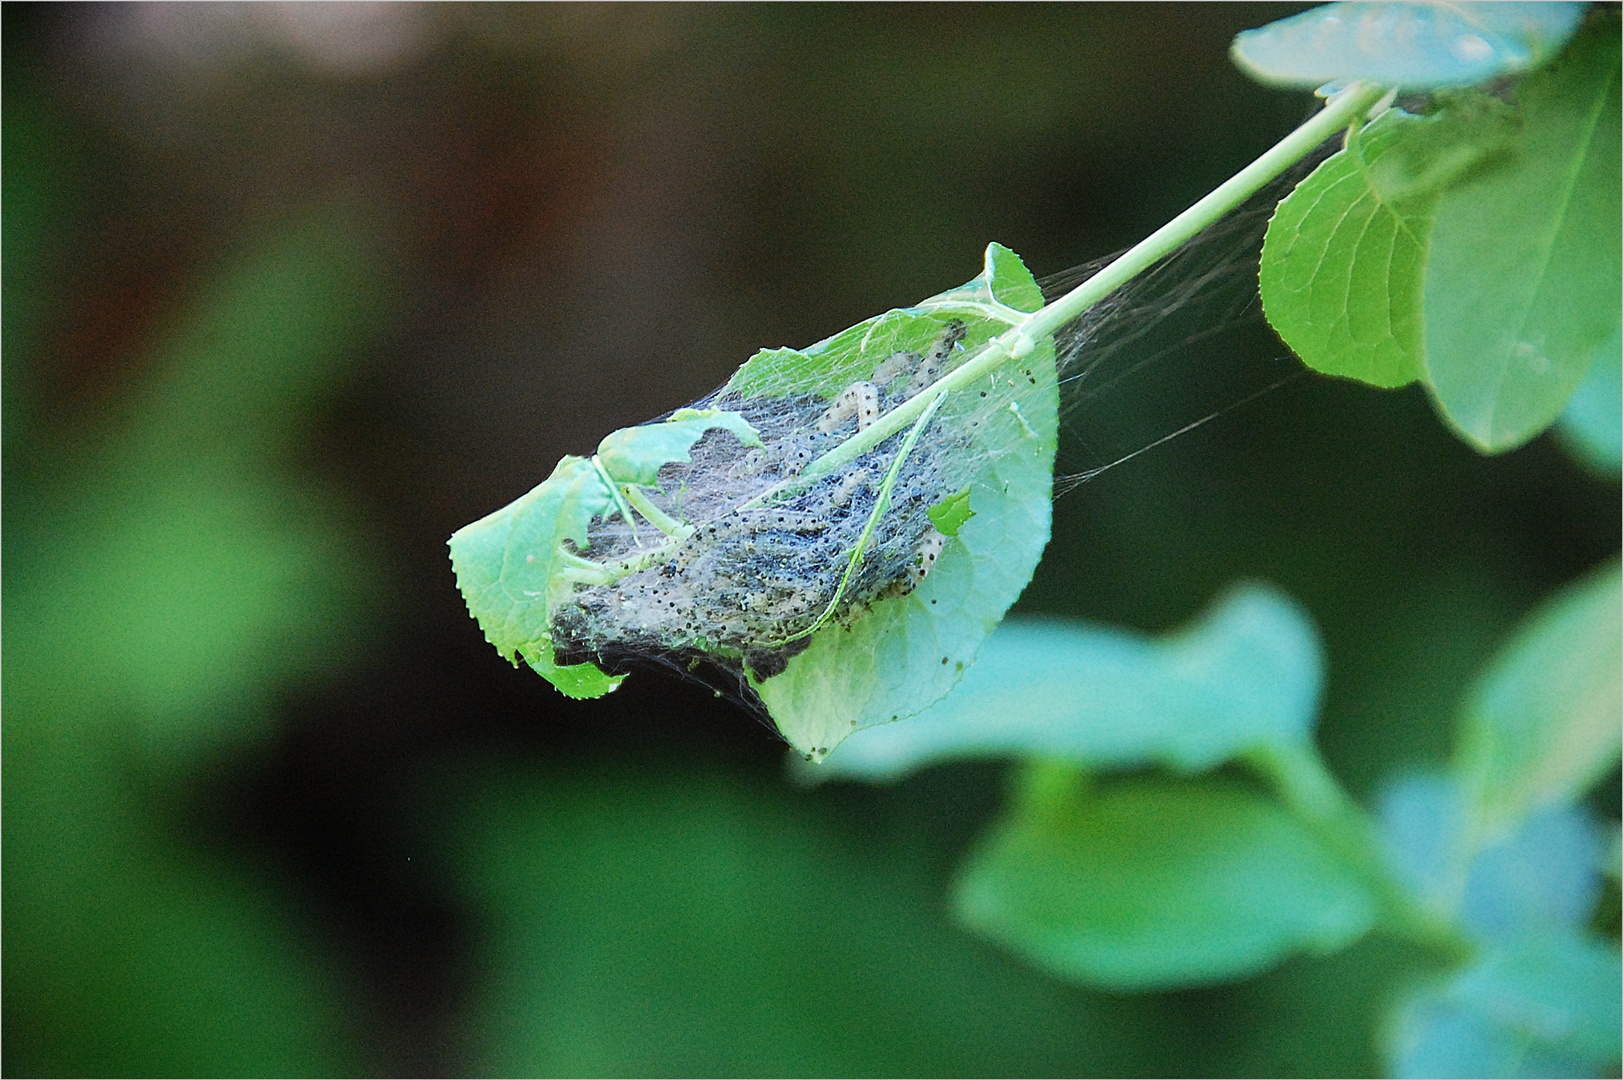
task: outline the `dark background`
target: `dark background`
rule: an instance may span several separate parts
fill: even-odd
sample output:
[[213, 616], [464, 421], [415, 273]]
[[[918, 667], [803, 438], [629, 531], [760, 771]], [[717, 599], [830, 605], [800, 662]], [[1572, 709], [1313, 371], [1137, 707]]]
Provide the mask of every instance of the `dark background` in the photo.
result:
[[[891, 788], [794, 786], [774, 734], [701, 688], [648, 672], [600, 702], [570, 703], [487, 647], [454, 590], [444, 538], [539, 482], [558, 457], [704, 394], [761, 345], [801, 345], [974, 276], [986, 241], [1009, 244], [1040, 277], [1129, 245], [1231, 174], [1309, 113], [1311, 98], [1251, 85], [1226, 60], [1231, 35], [1296, 9], [1258, 6], [10, 6], [4, 8], [5, 1073], [1124, 1074], [1372, 1074], [1382, 1002], [1414, 960], [1380, 939], [1234, 986], [1143, 996], [1108, 996], [1053, 982], [953, 927], [945, 905], [954, 865], [1002, 799], [1001, 766], [940, 768]], [[1231, 409], [1295, 368], [1282, 344], [1229, 294], [1115, 346], [1142, 324], [1106, 327], [1070, 398], [1062, 467], [1102, 466], [1212, 411], [1218, 419], [1094, 479], [1058, 501], [1054, 542], [1019, 607], [1159, 631], [1187, 619], [1236, 577], [1269, 578], [1303, 601], [1321, 625], [1330, 659], [1322, 748], [1355, 795], [1447, 754], [1454, 701], [1521, 612], [1617, 548], [1618, 485], [1583, 473], [1550, 437], [1490, 460], [1448, 435], [1418, 390], [1384, 393], [1308, 375]], [[1155, 284], [1172, 307], [1200, 270], [1223, 262], [1256, 217], [1230, 226]]]

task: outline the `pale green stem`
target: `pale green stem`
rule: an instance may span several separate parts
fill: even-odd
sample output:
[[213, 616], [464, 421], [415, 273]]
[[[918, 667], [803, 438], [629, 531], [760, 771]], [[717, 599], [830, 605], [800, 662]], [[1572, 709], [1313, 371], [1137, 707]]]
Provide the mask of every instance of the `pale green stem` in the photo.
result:
[[1247, 754], [1245, 760], [1269, 782], [1282, 802], [1313, 830], [1327, 849], [1360, 874], [1372, 889], [1381, 906], [1381, 926], [1388, 931], [1460, 958], [1470, 955], [1471, 945], [1459, 930], [1418, 902], [1404, 883], [1395, 876], [1382, 853], [1375, 824], [1368, 814], [1343, 790], [1310, 742], [1266, 745]]
[[636, 523], [629, 506], [619, 487], [595, 454], [589, 460], [604, 486], [608, 490], [616, 508], [631, 531], [633, 540], [640, 544], [637, 534]]
[[[1387, 93], [1384, 87], [1354, 82], [1331, 98], [1324, 108], [1245, 168], [1064, 296], [1011, 324], [1010, 329], [979, 348], [952, 371], [809, 464], [797, 476], [753, 497], [745, 506], [754, 506], [785, 492], [801, 490], [845, 466], [918, 421], [919, 417], [947, 394], [967, 386], [1009, 361], [1025, 356], [1047, 338], [1233, 210], [1331, 136], [1353, 124]], [[591, 573], [592, 583], [606, 583], [651, 565], [676, 545], [668, 542]]]
[[680, 540], [684, 539], [694, 531], [693, 526], [685, 524], [667, 514], [649, 499], [641, 485], [627, 484], [622, 487], [626, 500], [649, 522], [666, 535]]
[[1170, 254], [1240, 205], [1330, 137], [1354, 123], [1386, 94], [1386, 88], [1366, 83], [1353, 83], [1332, 97], [1319, 112], [1246, 167], [1067, 294], [1029, 315], [981, 348], [950, 373], [807, 466], [797, 479], [808, 483], [837, 470], [912, 424], [940, 390], [953, 391], [968, 385], [1007, 362], [1024, 357], [1055, 332]]
[[679, 534], [656, 546], [641, 549], [635, 554], [613, 562], [599, 563], [577, 558], [560, 572], [560, 576], [575, 583], [586, 585], [608, 585], [624, 577], [652, 566], [677, 550], [686, 537]]
[[806, 628], [768, 647], [777, 647], [787, 645], [810, 635], [822, 626], [834, 613], [858, 567], [880, 519], [888, 508], [900, 471], [914, 449], [921, 433], [945, 397], [945, 393], [938, 393], [907, 434], [884, 477], [873, 509], [870, 513], [864, 529], [847, 561], [847, 566], [833, 596], [815, 622]]

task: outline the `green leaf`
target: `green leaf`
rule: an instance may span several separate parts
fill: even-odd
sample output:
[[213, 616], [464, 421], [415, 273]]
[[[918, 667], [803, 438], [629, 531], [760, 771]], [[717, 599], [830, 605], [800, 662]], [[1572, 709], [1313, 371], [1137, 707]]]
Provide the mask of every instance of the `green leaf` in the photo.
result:
[[1623, 583], [1616, 560], [1555, 595], [1535, 612], [1483, 672], [1467, 702], [1455, 768], [1467, 785], [1475, 818], [1488, 835], [1508, 828], [1537, 808], [1574, 801], [1618, 762], [1623, 712]]
[[1496, 99], [1456, 98], [1434, 115], [1420, 117], [1390, 108], [1319, 166], [1278, 205], [1265, 236], [1259, 280], [1266, 317], [1286, 343], [1313, 369], [1389, 388], [1407, 384], [1423, 374], [1422, 285], [1433, 214], [1441, 187], [1506, 141], [1510, 131]]
[[966, 487], [931, 506], [927, 512], [928, 517], [941, 534], [948, 537], [956, 536], [961, 527], [976, 514], [971, 507], [970, 490]]
[[1527, 1077], [1596, 1075], [1616, 1065], [1620, 1051], [1618, 988], [1623, 975], [1616, 943], [1590, 940], [1566, 931], [1528, 936], [1486, 951], [1476, 962], [1441, 985], [1420, 991], [1400, 1006], [1387, 1039], [1392, 1075], [1401, 1077]]
[[550, 614], [572, 588], [571, 570], [578, 570], [582, 562], [561, 546], [566, 539], [579, 553], [589, 550], [591, 523], [616, 511], [627, 513], [622, 496], [613, 484], [654, 484], [663, 465], [689, 461], [692, 448], [709, 430], [728, 430], [747, 446], [761, 446], [760, 435], [742, 415], [717, 409], [679, 409], [666, 420], [615, 431], [602, 440], [595, 460], [566, 455], [547, 480], [513, 503], [459, 530], [449, 541], [453, 569], [469, 609], [492, 644], [516, 665], [521, 658], [565, 695], [575, 699], [597, 698], [616, 689], [625, 676], [610, 676], [593, 663], [558, 664], [549, 627]]
[[1587, 5], [1580, 3], [1421, 3], [1351, 2], [1328, 4], [1238, 35], [1230, 51], [1237, 66], [1265, 84], [1311, 88], [1336, 80], [1358, 79], [1411, 90], [1478, 83], [1493, 77], [1529, 70], [1557, 53], [1574, 32]]
[[524, 656], [525, 662], [537, 673], [543, 676], [567, 697], [579, 700], [601, 697], [615, 690], [624, 679], [624, 675], [609, 675], [593, 663], [558, 664], [550, 640], [543, 640], [534, 644]]
[[1508, 153], [1443, 191], [1436, 208], [1424, 284], [1425, 358], [1428, 380], [1442, 414], [1469, 442], [1490, 453], [1524, 444], [1554, 421], [1619, 326], [1620, 264], [1620, 171], [1619, 46], [1616, 20], [1599, 19], [1555, 63], [1527, 79], [1517, 91], [1521, 128]]
[[1561, 926], [1580, 929], [1591, 921], [1601, 889], [1600, 869], [1606, 844], [1605, 832], [1583, 805], [1550, 807], [1529, 816], [1500, 840], [1484, 845], [1472, 834], [1459, 784], [1451, 777], [1422, 774], [1401, 779], [1383, 790], [1378, 804], [1382, 843], [1390, 864], [1412, 895], [1441, 919], [1458, 926], [1479, 940], [1504, 940]]
[[[817, 761], [854, 731], [919, 713], [951, 691], [985, 639], [1029, 581], [1050, 534], [1053, 459], [1057, 440], [1057, 392], [1054, 350], [1050, 341], [1018, 363], [984, 377], [948, 399], [933, 423], [966, 439], [974, 468], [967, 487], [976, 512], [947, 543], [930, 575], [907, 596], [880, 601], [850, 626], [831, 625], [817, 632], [781, 675], [752, 682], [785, 738], [798, 750]], [[1041, 291], [1016, 255], [999, 245], [989, 245], [982, 276], [909, 310], [888, 312], [806, 351], [806, 358], [842, 375], [831, 379], [836, 385], [893, 351], [927, 348], [944, 318], [962, 318], [970, 327], [965, 346], [972, 348], [1005, 329], [1013, 313], [1041, 308]]]
[[[674, 656], [719, 669], [757, 696], [786, 738], [807, 757], [819, 758], [851, 731], [915, 712], [945, 695], [1030, 577], [1048, 536], [1057, 417], [1056, 371], [1052, 343], [987, 370], [961, 367], [1042, 302], [1041, 291], [1014, 253], [993, 244], [979, 278], [913, 307], [886, 312], [807, 349], [758, 352], [703, 408], [679, 410], [667, 420], [613, 433], [592, 459], [565, 458], [547, 481], [516, 502], [460, 530], [450, 541], [452, 563], [470, 611], [504, 657], [525, 661], [570, 696], [598, 696], [619, 684], [593, 662], [601, 657]], [[954, 532], [944, 551], [928, 548], [936, 519]], [[955, 488], [962, 499], [935, 508]], [[703, 438], [720, 429], [735, 439]]]
[[489, 640], [503, 656], [517, 664], [521, 658], [568, 696], [579, 698], [598, 697], [615, 689], [623, 677], [610, 678], [591, 662], [560, 666], [555, 662], [547, 616], [556, 593], [567, 587], [556, 572], [568, 560], [560, 544], [566, 539], [584, 549], [590, 522], [613, 507], [612, 494], [588, 459], [568, 455], [560, 461], [549, 478], [517, 501], [459, 530], [448, 542], [454, 571], [468, 607]]
[[912, 721], [867, 730], [847, 740], [815, 773], [884, 781], [939, 761], [969, 757], [1040, 755], [1100, 766], [1163, 764], [1184, 771], [1205, 770], [1259, 746], [1307, 740], [1319, 705], [1323, 674], [1322, 651], [1309, 617], [1288, 597], [1269, 586], [1249, 583], [1232, 589], [1189, 627], [1158, 639], [1119, 629], [1058, 620], [1010, 619], [997, 630], [955, 693]]
[[758, 447], [762, 445], [759, 433], [741, 414], [715, 409], [688, 409], [679, 409], [665, 421], [622, 429], [607, 436], [600, 443], [597, 456], [610, 478], [620, 483], [655, 484], [660, 467], [670, 463], [689, 461], [691, 448], [708, 430], [717, 429], [731, 431], [744, 445]]
[[1421, 375], [1419, 291], [1433, 197], [1423, 196], [1404, 205], [1383, 201], [1373, 183], [1368, 158], [1381, 153], [1407, 126], [1426, 122], [1390, 109], [1357, 141], [1325, 161], [1278, 206], [1265, 236], [1259, 282], [1265, 313], [1271, 325], [1306, 364], [1323, 373], [1355, 378], [1383, 387], [1402, 386]]
[[1568, 449], [1584, 464], [1601, 475], [1615, 477], [1623, 470], [1623, 322], [1610, 340], [1601, 348], [1585, 379], [1568, 403], [1557, 423], [1557, 432]]
[[1090, 795], [1060, 766], [1046, 765], [1029, 774], [1015, 805], [972, 852], [955, 890], [955, 910], [968, 925], [1055, 975], [1089, 985], [1125, 990], [1186, 986], [1247, 976], [1266, 969], [1294, 952], [1327, 952], [1349, 944], [1371, 928], [1377, 905], [1355, 872], [1336, 860], [1297, 820], [1268, 800], [1244, 788], [1220, 782], [1133, 781]]

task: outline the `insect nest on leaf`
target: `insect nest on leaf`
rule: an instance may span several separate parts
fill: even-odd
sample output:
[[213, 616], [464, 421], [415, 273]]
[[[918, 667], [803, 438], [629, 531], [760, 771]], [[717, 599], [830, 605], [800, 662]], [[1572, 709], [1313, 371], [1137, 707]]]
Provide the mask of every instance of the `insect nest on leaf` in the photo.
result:
[[964, 482], [967, 440], [928, 415], [837, 469], [805, 483], [801, 472], [816, 458], [932, 384], [955, 357], [966, 328], [952, 319], [928, 351], [890, 354], [875, 370], [828, 401], [815, 395], [745, 397], [725, 389], [702, 403], [702, 409], [741, 416], [759, 437], [754, 447], [730, 429], [710, 429], [689, 449], [688, 460], [661, 465], [655, 484], [637, 491], [639, 509], [595, 521], [585, 548], [598, 563], [637, 566], [612, 582], [577, 584], [570, 602], [555, 606], [550, 630], [560, 661], [694, 653], [742, 659], [759, 680], [776, 675], [820, 626], [849, 619], [882, 597], [906, 595], [927, 575], [946, 542], [927, 511]]

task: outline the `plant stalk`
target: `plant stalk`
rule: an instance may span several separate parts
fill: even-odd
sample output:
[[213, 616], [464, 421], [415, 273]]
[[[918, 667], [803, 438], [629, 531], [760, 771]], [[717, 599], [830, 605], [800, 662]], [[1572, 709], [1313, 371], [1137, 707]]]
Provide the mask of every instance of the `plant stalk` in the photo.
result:
[[1386, 94], [1386, 87], [1356, 81], [1330, 98], [1324, 108], [1235, 175], [1065, 295], [1039, 309], [970, 356], [961, 365], [848, 440], [809, 464], [796, 479], [808, 483], [839, 469], [913, 423], [939, 392], [961, 389], [1010, 360], [1026, 356], [1065, 325], [1169, 255], [1245, 201], [1327, 139], [1351, 125]]
[[[751, 499], [745, 506], [756, 505], [778, 495], [800, 490], [849, 464], [912, 424], [952, 392], [965, 387], [1004, 364], [1026, 356], [1062, 327], [1172, 253], [1247, 199], [1330, 137], [1354, 123], [1387, 92], [1384, 87], [1362, 82], [1351, 84], [1328, 100], [1324, 108], [1239, 172], [1068, 293], [1011, 325], [1010, 329], [979, 348], [954, 369], [805, 467], [800, 473]], [[577, 570], [577, 579], [601, 585], [646, 567], [676, 547], [676, 539], [593, 571]], [[609, 484], [619, 503], [619, 491]]]
[[1368, 814], [1343, 790], [1310, 742], [1296, 744], [1275, 744], [1257, 748], [1245, 756], [1248, 763], [1269, 782], [1283, 804], [1316, 834], [1328, 850], [1362, 876], [1378, 900], [1381, 909], [1380, 926], [1388, 932], [1437, 950], [1455, 961], [1471, 956], [1472, 946], [1463, 934], [1445, 919], [1423, 906], [1394, 874], [1381, 851], [1377, 827]]

